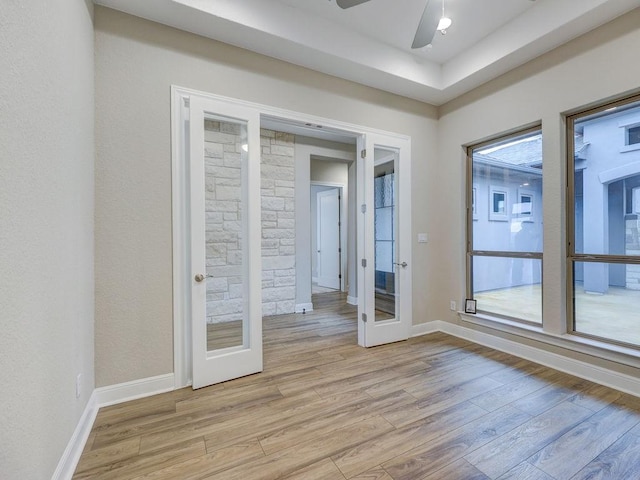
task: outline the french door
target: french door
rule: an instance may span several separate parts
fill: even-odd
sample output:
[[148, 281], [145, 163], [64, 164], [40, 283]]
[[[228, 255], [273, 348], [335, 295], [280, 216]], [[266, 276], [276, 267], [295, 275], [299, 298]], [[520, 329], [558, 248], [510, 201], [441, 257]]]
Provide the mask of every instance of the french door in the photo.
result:
[[358, 344], [368, 347], [407, 339], [410, 335], [412, 322], [411, 304], [411, 212], [410, 139], [381, 134], [369, 133], [359, 139], [360, 154], [358, 161], [358, 195], [360, 206], [358, 229], [363, 233], [359, 235], [359, 271], [358, 282], [359, 298]]
[[260, 209], [260, 118], [257, 110], [223, 100], [191, 96], [189, 108], [189, 196], [190, 224], [192, 361], [194, 389], [261, 371], [263, 363], [262, 354]]

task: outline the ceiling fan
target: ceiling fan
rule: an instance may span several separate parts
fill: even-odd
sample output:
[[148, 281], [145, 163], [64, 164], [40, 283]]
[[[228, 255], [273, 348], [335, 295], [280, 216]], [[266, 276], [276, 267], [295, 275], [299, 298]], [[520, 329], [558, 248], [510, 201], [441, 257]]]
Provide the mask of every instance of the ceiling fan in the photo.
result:
[[[444, 0], [440, 2], [437, 0], [426, 0], [426, 4], [419, 24], [412, 44], [413, 49], [421, 48], [431, 44], [436, 32], [441, 31], [444, 35], [447, 29], [451, 24], [451, 20], [444, 16]], [[337, 0], [337, 5], [343, 9], [347, 9], [369, 1], [370, 0]], [[439, 6], [442, 2], [442, 16], [439, 15]]]

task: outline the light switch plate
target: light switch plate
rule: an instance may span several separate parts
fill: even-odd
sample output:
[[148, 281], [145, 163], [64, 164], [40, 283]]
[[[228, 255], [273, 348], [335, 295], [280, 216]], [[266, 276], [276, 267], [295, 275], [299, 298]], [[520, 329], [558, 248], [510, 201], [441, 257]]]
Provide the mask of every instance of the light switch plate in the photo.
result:
[[428, 241], [428, 235], [425, 233], [418, 233], [417, 235], [418, 243], [427, 243]]

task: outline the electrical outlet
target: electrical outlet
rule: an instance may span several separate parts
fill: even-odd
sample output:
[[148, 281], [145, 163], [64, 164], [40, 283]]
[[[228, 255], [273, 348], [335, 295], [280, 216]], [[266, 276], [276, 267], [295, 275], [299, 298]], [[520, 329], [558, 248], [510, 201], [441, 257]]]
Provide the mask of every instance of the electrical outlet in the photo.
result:
[[82, 375], [80, 372], [77, 376], [76, 381], [76, 398], [79, 398], [81, 393], [81, 381]]
[[450, 310], [454, 311], [458, 310], [457, 309], [456, 301], [452, 300], [450, 302]]

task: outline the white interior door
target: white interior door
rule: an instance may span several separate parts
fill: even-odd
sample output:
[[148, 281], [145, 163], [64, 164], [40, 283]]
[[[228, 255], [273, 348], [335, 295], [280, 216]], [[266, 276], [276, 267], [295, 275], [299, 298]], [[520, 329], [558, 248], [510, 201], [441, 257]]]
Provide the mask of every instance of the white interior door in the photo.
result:
[[368, 134], [359, 141], [365, 152], [359, 159], [358, 194], [361, 206], [358, 225], [360, 233], [359, 252], [360, 263], [359, 268], [359, 325], [358, 334], [359, 344], [368, 347], [406, 339], [410, 336], [412, 322], [411, 305], [411, 207], [410, 139], [379, 134]]
[[340, 197], [338, 188], [331, 189], [317, 192], [317, 282], [319, 286], [336, 289], [340, 289]]
[[260, 238], [260, 160], [259, 113], [253, 109], [221, 100], [192, 96], [190, 102], [189, 164], [191, 252], [191, 288], [193, 389], [262, 371], [261, 265]]

